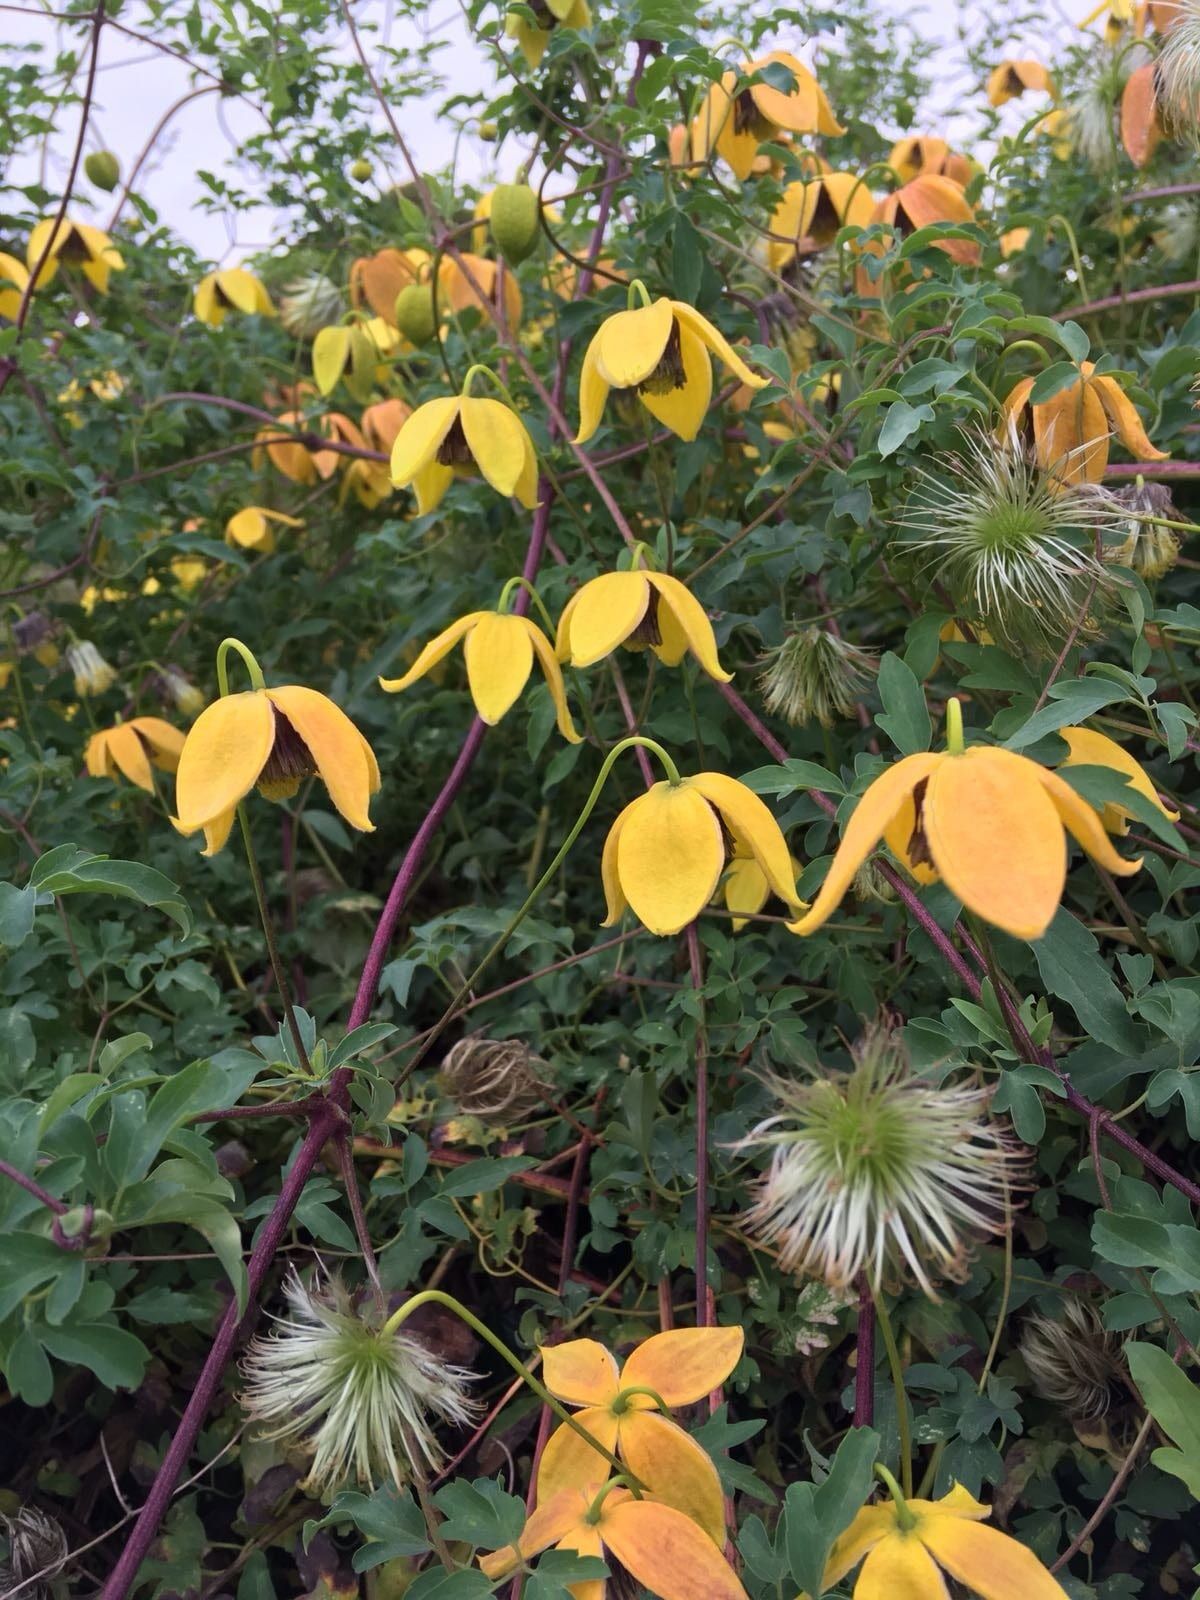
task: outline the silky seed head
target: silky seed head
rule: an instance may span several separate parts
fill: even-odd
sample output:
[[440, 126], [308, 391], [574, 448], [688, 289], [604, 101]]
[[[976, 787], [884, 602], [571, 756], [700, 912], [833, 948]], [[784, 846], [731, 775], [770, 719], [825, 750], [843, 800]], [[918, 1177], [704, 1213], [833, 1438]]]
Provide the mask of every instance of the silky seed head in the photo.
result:
[[[9, 1547], [7, 1561], [0, 1561], [0, 1594], [7, 1595], [11, 1589], [28, 1584], [22, 1591], [27, 1600], [42, 1600], [52, 1592], [49, 1581], [57, 1573], [68, 1554], [68, 1543], [64, 1530], [54, 1518], [30, 1505], [25, 1505], [13, 1516], [1, 1515]], [[40, 1581], [34, 1584], [28, 1581], [40, 1574]]]
[[498, 1041], [469, 1036], [457, 1042], [447, 1054], [441, 1068], [442, 1085], [447, 1096], [455, 1102], [462, 1113], [490, 1125], [505, 1127], [521, 1120], [545, 1102], [544, 1081], [549, 1072], [547, 1063], [532, 1055], [527, 1045], [517, 1040]]
[[1167, 523], [1179, 519], [1169, 488], [1163, 485], [1141, 482], [1113, 492], [1113, 499], [1131, 515], [1119, 529], [1124, 534], [1119, 543], [1106, 548], [1105, 557], [1111, 563], [1129, 568], [1149, 582], [1160, 578], [1177, 563], [1181, 541]]
[[1123, 1394], [1126, 1372], [1120, 1337], [1105, 1328], [1099, 1312], [1092, 1304], [1076, 1295], [1067, 1295], [1057, 1319], [1036, 1312], [1027, 1318], [1018, 1345], [1033, 1387], [1039, 1396], [1065, 1411], [1073, 1421], [1094, 1422], [1106, 1415], [1115, 1399]]
[[311, 1289], [293, 1271], [285, 1287], [290, 1313], [278, 1320], [275, 1332], [254, 1339], [241, 1366], [246, 1385], [241, 1398], [247, 1414], [263, 1426], [263, 1437], [296, 1443], [313, 1456], [306, 1487], [324, 1494], [350, 1482], [373, 1486], [389, 1480], [401, 1487], [411, 1476], [410, 1464], [418, 1457], [430, 1469], [441, 1465], [445, 1456], [433, 1430], [438, 1421], [461, 1427], [480, 1409], [466, 1391], [475, 1374], [445, 1362], [411, 1335], [385, 1330], [384, 1315], [374, 1300], [361, 1310], [336, 1276]]
[[1200, 145], [1200, 0], [1178, 0], [1175, 19], [1165, 35], [1157, 63], [1156, 76], [1159, 102], [1172, 135], [1196, 146]]
[[983, 429], [966, 435], [965, 450], [939, 458], [932, 470], [916, 468], [916, 484], [896, 525], [951, 597], [959, 614], [1013, 649], [1056, 650], [1073, 630], [1094, 631], [1094, 615], [1109, 598], [1115, 584], [1092, 550], [1121, 521], [1122, 509], [1109, 492], [1092, 485], [1072, 485], [1044, 471], [1020, 442], [1013, 427], [1002, 442]]
[[305, 273], [284, 287], [279, 300], [280, 321], [287, 332], [299, 338], [312, 339], [325, 326], [338, 323], [342, 314], [343, 305], [341, 291], [330, 279], [320, 272]]
[[883, 1023], [869, 1028], [854, 1049], [852, 1070], [818, 1075], [808, 1081], [770, 1080], [777, 1108], [736, 1147], [769, 1149], [770, 1161], [744, 1225], [776, 1252], [784, 1270], [820, 1276], [832, 1289], [849, 1290], [863, 1272], [874, 1289], [893, 1279], [910, 1279], [935, 1300], [935, 1278], [963, 1278], [970, 1249], [979, 1234], [1004, 1232], [1006, 1199], [1020, 1179], [1023, 1160], [1005, 1132], [987, 1118], [991, 1091], [969, 1084], [937, 1086], [913, 1073], [902, 1039]]
[[812, 624], [792, 634], [765, 658], [766, 663], [758, 682], [769, 712], [780, 715], [793, 726], [802, 726], [814, 720], [827, 729], [838, 719], [853, 716], [857, 703], [878, 667], [874, 656], [821, 627]]

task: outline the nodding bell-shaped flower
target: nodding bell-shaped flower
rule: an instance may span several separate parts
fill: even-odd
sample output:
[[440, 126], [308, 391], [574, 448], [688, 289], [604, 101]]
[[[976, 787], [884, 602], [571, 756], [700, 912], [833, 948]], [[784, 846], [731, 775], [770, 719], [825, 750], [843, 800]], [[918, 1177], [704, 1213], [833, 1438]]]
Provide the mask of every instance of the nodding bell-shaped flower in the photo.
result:
[[[304, 779], [320, 776], [339, 815], [357, 831], [374, 831], [368, 813], [369, 798], [381, 787], [379, 769], [370, 745], [343, 711], [322, 693], [296, 684], [266, 689], [255, 661], [252, 675], [256, 684], [249, 692], [224, 693], [201, 713], [187, 735], [176, 775], [176, 828], [186, 836], [203, 829], [206, 842], [205, 855], [213, 855], [225, 845], [239, 805], [255, 787], [266, 798], [277, 802], [294, 797]], [[218, 677], [223, 679], [223, 659], [218, 653]]]
[[727, 683], [732, 677], [721, 666], [712, 625], [702, 606], [683, 583], [672, 576], [638, 566], [629, 570], [604, 573], [584, 583], [568, 602], [560, 617], [556, 637], [557, 660], [581, 669], [608, 657], [620, 645], [633, 650], [649, 648], [667, 666], [677, 666], [689, 651], [711, 677]]
[[89, 739], [85, 752], [85, 764], [89, 775], [116, 780], [119, 774], [148, 793], [155, 792], [151, 766], [170, 774], [176, 773], [185, 740], [183, 733], [160, 717], [137, 717], [97, 732]]
[[413, 486], [421, 514], [436, 509], [456, 475], [469, 475], [476, 470], [500, 495], [515, 496], [525, 509], [534, 509], [537, 492], [537, 462], [531, 438], [516, 411], [499, 399], [474, 397], [469, 393], [475, 367], [467, 373], [462, 394], [429, 401], [417, 408], [404, 422], [395, 439], [391, 457], [392, 482], [398, 487]]
[[1061, 483], [1100, 482], [1108, 463], [1110, 436], [1114, 431], [1122, 444], [1140, 461], [1163, 461], [1169, 454], [1155, 448], [1149, 440], [1136, 410], [1113, 376], [1095, 374], [1095, 364], [1085, 360], [1079, 364], [1079, 378], [1043, 402], [1031, 402], [1034, 377], [1021, 378], [1005, 399], [1002, 431], [1014, 424], [1018, 430], [1031, 425], [1037, 462]]
[[540, 21], [535, 24], [515, 10], [510, 10], [505, 17], [505, 35], [515, 41], [531, 71], [539, 67], [551, 37], [552, 30], [558, 27], [576, 30], [589, 28], [593, 20], [587, 0], [543, 0], [533, 8]]
[[238, 511], [227, 521], [225, 529], [225, 539], [228, 544], [265, 554], [271, 552], [275, 546], [275, 536], [272, 524], [279, 524], [292, 527], [303, 527], [303, 520], [287, 514], [256, 506], [251, 506]]
[[855, 174], [843, 172], [824, 172], [808, 180], [788, 184], [770, 222], [771, 239], [768, 246], [768, 264], [776, 272], [782, 271], [800, 255], [808, 255], [832, 243], [843, 226], [865, 227], [869, 225], [876, 201], [868, 185]]
[[989, 102], [993, 107], [998, 107], [1028, 92], [1048, 93], [1053, 99], [1057, 92], [1053, 77], [1040, 62], [1027, 60], [1004, 60], [993, 69], [987, 80], [987, 94]]
[[106, 233], [90, 225], [65, 218], [60, 222], [46, 218], [34, 226], [27, 243], [26, 262], [30, 273], [34, 272], [49, 240], [50, 248], [35, 287], [40, 288], [49, 282], [60, 265], [79, 268], [90, 283], [102, 294], [107, 292], [111, 272], [124, 269], [124, 261]]
[[0, 251], [0, 317], [8, 321], [15, 321], [30, 277], [29, 271], [16, 257]]
[[613, 926], [628, 906], [650, 932], [661, 935], [676, 934], [695, 919], [712, 898], [733, 849], [748, 853], [758, 863], [771, 889], [789, 908], [799, 905], [791, 859], [782, 831], [764, 802], [745, 785], [721, 773], [707, 772], [658, 783], [628, 804], [615, 820], [603, 848], [601, 871], [607, 906], [604, 926]]
[[740, 78], [747, 79], [766, 71], [769, 77], [791, 75], [790, 88], [764, 80], [739, 87], [739, 74], [730, 69], [710, 89], [707, 99], [691, 126], [691, 143], [695, 159], [706, 162], [715, 150], [743, 182], [753, 173], [760, 144], [778, 139], [781, 134], [809, 134], [840, 135], [846, 130], [837, 122], [825, 94], [811, 70], [790, 53], [775, 51], [742, 66]]
[[716, 355], [741, 382], [756, 390], [772, 381], [753, 372], [710, 321], [688, 304], [662, 296], [652, 302], [638, 280], [630, 286], [630, 297], [640, 293], [645, 304], [607, 316], [591, 340], [584, 358], [580, 379], [580, 420], [576, 443], [586, 443], [599, 427], [610, 390], [632, 390], [655, 419], [681, 438], [692, 441], [698, 434], [712, 397], [712, 355]]
[[276, 315], [275, 307], [267, 290], [260, 280], [247, 270], [240, 268], [229, 268], [212, 272], [204, 276], [196, 287], [193, 298], [193, 310], [197, 319], [213, 327], [220, 327], [231, 310], [271, 317]]
[[1138, 871], [1142, 861], [1123, 859], [1111, 846], [1097, 812], [1055, 773], [1015, 751], [989, 746], [964, 747], [959, 703], [952, 699], [947, 706], [948, 749], [908, 755], [888, 768], [870, 785], [848, 821], [824, 882], [808, 913], [789, 927], [805, 936], [818, 930], [840, 902], [859, 868], [883, 838], [917, 882], [943, 881], [968, 910], [1019, 939], [1036, 940], [1047, 930], [1061, 899], [1067, 868], [1067, 832], [1103, 869], [1123, 877]]
[[953, 151], [945, 141], [932, 136], [916, 135], [899, 140], [892, 148], [887, 161], [903, 185], [923, 173], [949, 177], [965, 188], [980, 169], [969, 157]]
[[473, 612], [460, 617], [424, 646], [408, 671], [399, 678], [378, 680], [385, 693], [401, 692], [432, 669], [462, 640], [469, 687], [479, 717], [490, 726], [499, 722], [511, 708], [529, 680], [535, 657], [542, 669], [554, 704], [559, 732], [572, 744], [582, 740], [572, 723], [562, 673], [549, 640], [541, 628], [527, 617], [506, 610], [508, 587], [497, 610]]

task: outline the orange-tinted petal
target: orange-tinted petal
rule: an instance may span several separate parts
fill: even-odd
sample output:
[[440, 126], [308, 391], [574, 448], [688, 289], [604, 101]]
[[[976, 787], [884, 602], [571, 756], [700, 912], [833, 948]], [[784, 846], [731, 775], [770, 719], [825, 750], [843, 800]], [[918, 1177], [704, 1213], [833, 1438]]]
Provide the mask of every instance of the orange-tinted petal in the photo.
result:
[[[607, 1458], [595, 1449], [568, 1424], [562, 1423], [551, 1435], [542, 1454], [537, 1480], [537, 1497], [540, 1502], [565, 1489], [582, 1489], [598, 1480], [603, 1481], [613, 1469]], [[575, 1414], [574, 1420], [611, 1454], [616, 1452], [620, 1423], [608, 1406], [587, 1407]]]
[[338, 812], [356, 830], [367, 832], [375, 830], [367, 812], [374, 773], [364, 754], [362, 736], [349, 717], [325, 695], [304, 686], [289, 685], [265, 691], [270, 700], [287, 719], [307, 748]]
[[654, 1411], [631, 1410], [620, 1419], [619, 1447], [621, 1458], [654, 1498], [684, 1513], [700, 1526], [719, 1547], [725, 1540], [724, 1496], [718, 1472], [707, 1452], [678, 1424]]
[[619, 1368], [616, 1359], [605, 1346], [592, 1339], [578, 1339], [541, 1347], [543, 1362], [542, 1376], [546, 1387], [558, 1398], [572, 1404], [586, 1406], [602, 1406], [608, 1404], [618, 1393]]
[[691, 1519], [672, 1507], [649, 1500], [621, 1499], [615, 1506], [616, 1490], [604, 1502], [600, 1526], [602, 1541], [636, 1580], [662, 1600], [746, 1600], [744, 1588], [711, 1538]]
[[951, 1576], [985, 1600], [1066, 1600], [1065, 1591], [1033, 1553], [1014, 1539], [993, 1528], [955, 1516], [935, 1512], [921, 1517], [919, 1532], [921, 1542]]
[[1141, 858], [1131, 860], [1123, 857], [1116, 851], [1103, 827], [1099, 814], [1075, 790], [1056, 774], [1037, 766], [1038, 777], [1062, 822], [1089, 856], [1109, 872], [1123, 877], [1139, 871]]
[[674, 1408], [698, 1402], [727, 1379], [741, 1357], [745, 1339], [744, 1330], [739, 1326], [673, 1329], [651, 1336], [640, 1343], [627, 1359], [621, 1373], [620, 1388], [647, 1387], [655, 1391], [667, 1406]]

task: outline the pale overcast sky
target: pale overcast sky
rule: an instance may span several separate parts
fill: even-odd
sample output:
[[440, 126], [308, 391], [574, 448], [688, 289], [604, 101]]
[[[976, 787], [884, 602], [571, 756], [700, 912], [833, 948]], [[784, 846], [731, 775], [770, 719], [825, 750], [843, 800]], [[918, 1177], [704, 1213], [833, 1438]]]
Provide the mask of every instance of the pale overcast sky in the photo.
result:
[[[207, 94], [175, 114], [136, 185], [165, 220], [204, 256], [228, 264], [273, 242], [273, 215], [268, 208], [226, 217], [197, 207], [203, 189], [193, 173], [196, 166], [216, 169], [234, 156], [238, 141], [261, 129], [261, 120], [243, 102]], [[111, 31], [104, 36], [93, 126], [95, 147], [107, 146], [119, 155], [126, 172], [166, 109], [202, 80], [193, 79], [187, 65]], [[487, 86], [491, 76], [486, 56], [469, 39], [456, 0], [431, 0], [420, 33], [449, 43], [443, 57], [457, 93]], [[424, 108], [406, 106], [405, 127], [421, 165], [434, 170], [451, 160], [454, 134], [434, 114], [436, 99]], [[950, 38], [964, 0], [929, 0], [917, 7], [905, 0], [879, 0], [881, 10], [903, 10], [913, 26], [933, 38]], [[3, 26], [10, 41], [40, 42], [53, 51], [57, 24], [37, 14], [32, 4], [28, 19], [6, 13]], [[469, 136], [458, 143], [459, 174], [468, 181], [484, 177], [495, 158], [493, 148]], [[45, 180], [51, 190], [63, 180], [73, 141], [73, 119], [66, 117], [67, 137], [59, 136], [48, 153]], [[81, 180], [75, 214], [103, 226], [114, 203]], [[386, 0], [367, 0], [356, 9], [359, 20], [391, 17]], [[37, 160], [12, 163], [8, 181], [24, 184], [38, 175]], [[417, 43], [415, 23], [405, 22], [393, 26], [391, 44]], [[132, 5], [121, 18], [136, 27], [140, 8]], [[1060, 0], [1051, 0], [1061, 14]]]

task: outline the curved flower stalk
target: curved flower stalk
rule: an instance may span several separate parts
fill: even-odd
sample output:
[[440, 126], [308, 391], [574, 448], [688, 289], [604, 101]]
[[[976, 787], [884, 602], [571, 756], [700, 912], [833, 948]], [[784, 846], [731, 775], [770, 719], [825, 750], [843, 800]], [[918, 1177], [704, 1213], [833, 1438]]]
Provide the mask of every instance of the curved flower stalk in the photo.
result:
[[185, 740], [183, 733], [160, 717], [136, 717], [93, 734], [85, 748], [85, 764], [89, 775], [117, 780], [118, 774], [147, 792], [154, 793], [153, 766], [169, 774], [176, 773]]
[[193, 310], [197, 319], [213, 327], [220, 327], [231, 311], [272, 317], [278, 314], [268, 292], [257, 276], [242, 268], [230, 268], [212, 272], [204, 276], [194, 291]]
[[290, 1314], [276, 1319], [276, 1332], [254, 1338], [241, 1365], [245, 1384], [240, 1400], [248, 1415], [261, 1425], [261, 1438], [297, 1443], [313, 1458], [303, 1487], [325, 1495], [351, 1482], [373, 1487], [389, 1479], [400, 1488], [412, 1478], [414, 1459], [420, 1472], [441, 1466], [445, 1458], [434, 1428], [437, 1422], [462, 1427], [483, 1409], [467, 1393], [475, 1373], [447, 1363], [410, 1334], [387, 1328], [375, 1296], [361, 1307], [336, 1275], [310, 1289], [292, 1268], [284, 1287]]
[[666, 666], [678, 666], [689, 651], [712, 678], [725, 683], [733, 677], [721, 667], [713, 627], [703, 607], [680, 580], [638, 564], [628, 570], [602, 574], [585, 582], [569, 600], [560, 617], [554, 648], [559, 662], [583, 669], [611, 655], [620, 646], [633, 650], [649, 648]]
[[[203, 830], [209, 857], [225, 846], [240, 802], [256, 787], [265, 799], [281, 801], [294, 796], [305, 778], [320, 776], [339, 815], [359, 832], [374, 830], [368, 814], [369, 799], [380, 787], [380, 773], [371, 747], [346, 714], [322, 693], [295, 684], [267, 690], [254, 656], [236, 641], [225, 641], [217, 656], [222, 695], [201, 713], [186, 737], [176, 776], [176, 827], [184, 836]], [[230, 647], [240, 651], [250, 670], [253, 688], [240, 693], [228, 693], [224, 658]]]
[[852, 813], [824, 882], [807, 915], [789, 925], [796, 934], [811, 935], [829, 918], [870, 853], [883, 838], [911, 875], [924, 884], [942, 880], [967, 909], [1017, 938], [1035, 940], [1045, 932], [1061, 900], [1067, 868], [1066, 832], [1105, 870], [1124, 877], [1138, 871], [1142, 860], [1128, 861], [1115, 852], [1096, 813], [1061, 777], [1014, 751], [986, 746], [964, 747], [959, 704], [952, 699], [947, 706], [947, 750], [907, 755], [874, 780]]
[[[630, 309], [609, 315], [588, 345], [580, 375], [580, 421], [575, 443], [584, 444], [598, 430], [610, 390], [632, 390], [654, 418], [683, 440], [696, 438], [712, 398], [712, 358], [714, 354], [743, 384], [758, 390], [772, 381], [753, 372], [714, 325], [691, 306], [664, 296], [652, 301], [638, 279], [629, 288]], [[634, 297], [640, 297], [644, 304], [633, 307]]]
[[1017, 1148], [987, 1114], [993, 1091], [970, 1084], [936, 1084], [914, 1073], [900, 1035], [877, 1023], [855, 1043], [852, 1070], [800, 1080], [768, 1079], [776, 1108], [734, 1148], [770, 1150], [770, 1162], [744, 1220], [747, 1228], [775, 1251], [784, 1271], [818, 1275], [831, 1289], [851, 1289], [863, 1273], [875, 1293], [889, 1280], [911, 1279], [933, 1300], [937, 1278], [962, 1279], [973, 1245], [982, 1237], [1004, 1231], [1006, 1204], [1025, 1167]]
[[607, 906], [604, 926], [614, 926], [628, 905], [650, 932], [661, 935], [676, 934], [695, 919], [712, 898], [730, 855], [726, 840], [755, 859], [771, 889], [789, 908], [801, 905], [797, 895], [791, 857], [779, 825], [761, 799], [740, 782], [717, 772], [703, 772], [690, 777], [661, 780], [627, 805], [613, 823], [604, 846], [601, 870]]
[[[543, 1379], [551, 1394], [579, 1408], [574, 1420], [610, 1454], [618, 1455], [651, 1496], [692, 1518], [719, 1547], [726, 1537], [723, 1493], [716, 1469], [704, 1449], [657, 1408], [674, 1409], [696, 1403], [724, 1383], [741, 1357], [745, 1334], [740, 1327], [674, 1329], [644, 1339], [621, 1366], [604, 1346], [589, 1338], [543, 1347]], [[536, 1484], [539, 1505], [564, 1489], [584, 1490], [604, 1472], [604, 1458], [573, 1429], [563, 1424], [552, 1434], [542, 1455]]]

